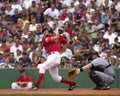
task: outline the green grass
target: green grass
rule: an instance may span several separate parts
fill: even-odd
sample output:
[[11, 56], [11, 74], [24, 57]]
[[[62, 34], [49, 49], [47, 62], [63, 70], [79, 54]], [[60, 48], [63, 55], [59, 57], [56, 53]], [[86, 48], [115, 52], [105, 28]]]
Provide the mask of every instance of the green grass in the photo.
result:
[[[73, 94], [69, 95], [64, 94], [66, 95], [59, 94], [61, 95], [55, 94], [52, 95], [46, 94], [47, 95], [43, 94], [24, 94], [26, 95], [20, 94], [15, 94], [13, 95], [9, 94], [11, 95], [7, 94], [3, 94], [5, 95], [0, 94], [0, 96], [102, 96], [100, 95], [74, 95], [76, 94], [72, 95]], [[120, 96], [120, 95], [108, 95], [111, 96]], [[104, 96], [109, 96], [107, 95], [101, 95]]]

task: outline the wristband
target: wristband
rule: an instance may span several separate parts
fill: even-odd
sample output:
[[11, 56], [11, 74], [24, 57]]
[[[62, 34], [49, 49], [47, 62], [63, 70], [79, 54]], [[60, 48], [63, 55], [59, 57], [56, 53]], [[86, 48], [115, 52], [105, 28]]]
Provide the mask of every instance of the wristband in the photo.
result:
[[80, 72], [84, 71], [82, 67], [80, 67]]

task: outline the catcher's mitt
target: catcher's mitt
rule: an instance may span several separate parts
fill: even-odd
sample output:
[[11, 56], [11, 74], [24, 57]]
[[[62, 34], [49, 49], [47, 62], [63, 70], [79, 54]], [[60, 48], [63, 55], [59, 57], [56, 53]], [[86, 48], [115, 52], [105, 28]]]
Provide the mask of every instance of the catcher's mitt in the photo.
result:
[[70, 79], [73, 79], [74, 78], [80, 73], [80, 69], [75, 68], [71, 68], [73, 69], [68, 70], [67, 74]]

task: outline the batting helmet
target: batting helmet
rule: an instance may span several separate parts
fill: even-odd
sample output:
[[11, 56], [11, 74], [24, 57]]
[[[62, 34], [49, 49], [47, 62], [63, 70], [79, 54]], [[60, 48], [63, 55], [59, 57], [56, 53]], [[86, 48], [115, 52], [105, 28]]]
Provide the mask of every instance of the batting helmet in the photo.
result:
[[48, 32], [53, 34], [53, 31], [51, 27], [47, 27], [43, 28], [42, 32], [45, 32], [43, 31], [48, 30]]

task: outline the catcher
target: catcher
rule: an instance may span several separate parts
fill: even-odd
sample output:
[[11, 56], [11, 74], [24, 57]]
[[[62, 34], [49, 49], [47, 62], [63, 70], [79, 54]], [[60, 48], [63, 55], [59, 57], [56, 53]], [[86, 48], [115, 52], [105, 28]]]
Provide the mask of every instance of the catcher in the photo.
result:
[[110, 88], [109, 84], [110, 86], [115, 80], [115, 73], [114, 69], [111, 64], [110, 64], [104, 59], [99, 57], [98, 53], [94, 51], [92, 53], [91, 51], [91, 56], [93, 60], [89, 63], [83, 66], [84, 67], [77, 68], [73, 68], [68, 71], [68, 77], [72, 79], [76, 77], [81, 72], [85, 70], [90, 69], [90, 71], [89, 76], [92, 81], [96, 84], [96, 87], [92, 89], [97, 90], [106, 90], [110, 89]]

